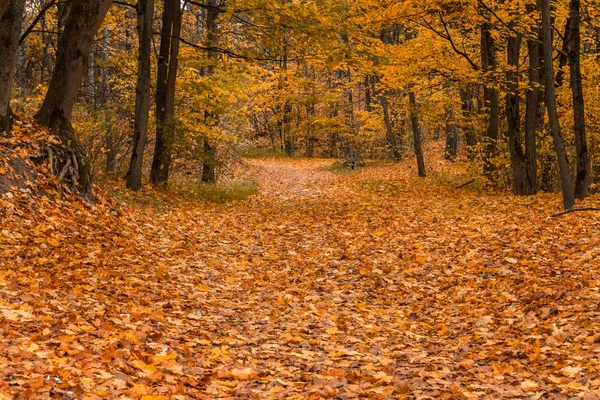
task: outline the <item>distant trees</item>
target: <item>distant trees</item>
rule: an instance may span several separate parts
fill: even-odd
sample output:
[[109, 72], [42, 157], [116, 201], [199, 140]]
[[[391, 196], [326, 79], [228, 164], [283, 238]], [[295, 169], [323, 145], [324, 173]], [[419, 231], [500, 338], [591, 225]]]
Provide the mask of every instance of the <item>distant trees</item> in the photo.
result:
[[[201, 181], [215, 182], [223, 157], [229, 157], [232, 149], [258, 145], [291, 155], [303, 152], [308, 156], [344, 156], [355, 163], [363, 157], [401, 159], [413, 152], [418, 176], [426, 176], [426, 143], [446, 130], [444, 155], [449, 161], [460, 160], [466, 147], [467, 161], [489, 186], [510, 187], [516, 195], [530, 195], [542, 190], [562, 190], [567, 208], [575, 198], [585, 198], [600, 178], [600, 128], [596, 110], [600, 110], [599, 26], [600, 4], [569, 0], [511, 2], [414, 0], [382, 4], [361, 0], [344, 2], [241, 0], [156, 0], [120, 1], [112, 8], [110, 0], [6, 0], [0, 4], [0, 130], [8, 130], [11, 124], [10, 95], [13, 87], [13, 109], [22, 114], [38, 108], [35, 118], [61, 136], [64, 156], [58, 174], [66, 168], [81, 190], [90, 192], [93, 171], [103, 162], [108, 170], [127, 177], [127, 187], [138, 191], [146, 174], [153, 185], [166, 185], [172, 173], [184, 170]], [[95, 37], [103, 23], [102, 36]], [[48, 89], [43, 97], [37, 89]]]

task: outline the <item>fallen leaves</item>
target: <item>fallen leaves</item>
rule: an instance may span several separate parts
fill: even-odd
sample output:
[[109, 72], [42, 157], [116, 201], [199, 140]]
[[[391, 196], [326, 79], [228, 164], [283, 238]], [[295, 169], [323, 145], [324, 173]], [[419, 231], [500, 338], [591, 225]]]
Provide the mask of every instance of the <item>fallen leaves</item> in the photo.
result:
[[136, 197], [126, 197], [132, 205], [118, 205], [108, 197], [91, 207], [69, 196], [43, 201], [17, 191], [0, 199], [0, 330], [0, 392], [11, 398], [23, 393], [32, 398], [59, 393], [66, 398], [128, 397], [137, 399], [230, 397], [369, 398], [546, 398], [555, 394], [593, 398], [600, 389], [600, 342], [598, 261], [600, 222], [592, 216], [570, 215], [561, 220], [547, 218], [559, 198], [545, 194], [530, 199], [473, 193], [412, 181], [403, 165], [370, 168], [346, 178], [320, 170], [326, 161], [256, 161], [251, 176], [261, 182], [262, 196], [232, 205], [199, 204], [151, 191], [138, 196], [153, 197], [159, 206], [136, 203]]

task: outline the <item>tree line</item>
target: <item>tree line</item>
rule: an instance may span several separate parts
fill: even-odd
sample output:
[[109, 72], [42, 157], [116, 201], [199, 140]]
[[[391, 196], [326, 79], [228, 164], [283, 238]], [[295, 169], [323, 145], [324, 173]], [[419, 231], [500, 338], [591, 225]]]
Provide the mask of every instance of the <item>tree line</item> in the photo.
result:
[[510, 185], [516, 195], [532, 195], [541, 190], [562, 192], [565, 208], [572, 208], [576, 198], [586, 198], [599, 180], [600, 98], [600, 5], [590, 0], [527, 0], [522, 2], [382, 0], [276, 0], [130, 1], [92, 0], [2, 0], [0, 14], [0, 130], [8, 134], [16, 117], [29, 114], [58, 135], [62, 145], [47, 148], [56, 174], [90, 194], [94, 173], [101, 169], [124, 176], [130, 189], [139, 190], [144, 174], [153, 185], [165, 185], [174, 171], [189, 170], [206, 182], [215, 182], [230, 153], [262, 148], [291, 155], [342, 157], [352, 167], [368, 157], [400, 159], [412, 152], [419, 176], [427, 176], [424, 142], [445, 138], [445, 158], [455, 162], [459, 154], [466, 154], [466, 162], [491, 186]]

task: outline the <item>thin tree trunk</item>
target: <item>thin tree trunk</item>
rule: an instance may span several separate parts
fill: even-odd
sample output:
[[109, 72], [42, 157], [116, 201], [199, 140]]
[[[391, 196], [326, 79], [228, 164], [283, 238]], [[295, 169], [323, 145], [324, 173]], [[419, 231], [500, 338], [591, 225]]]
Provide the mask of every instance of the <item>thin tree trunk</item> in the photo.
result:
[[416, 99], [414, 91], [411, 84], [409, 88], [409, 100], [411, 108], [410, 112], [410, 116], [413, 134], [414, 149], [417, 161], [418, 171], [418, 177], [426, 177], [426, 172], [422, 148], [421, 134], [419, 126], [418, 116], [416, 108]]
[[394, 131], [391, 120], [389, 109], [389, 103], [386, 94], [381, 94], [380, 98], [380, 102], [382, 106], [384, 115], [384, 121], [386, 129], [386, 137], [389, 145], [391, 149], [394, 160], [398, 161], [402, 161], [402, 154], [401, 149], [398, 144], [397, 137], [396, 133]]
[[543, 97], [542, 91], [539, 86], [543, 84], [541, 69], [541, 44], [537, 41], [529, 38], [527, 42], [529, 61], [529, 71], [528, 75], [529, 83], [529, 87], [526, 94], [526, 101], [525, 122], [524, 126], [525, 132], [525, 156], [527, 161], [526, 168], [526, 172], [527, 180], [531, 189], [531, 194], [537, 193], [539, 189], [539, 184], [537, 176], [537, 146], [536, 141], [538, 134], [542, 129], [543, 124], [544, 110], [542, 101]]
[[457, 155], [458, 135], [458, 127], [454, 120], [454, 111], [452, 107], [448, 107], [447, 111], [446, 134], [446, 138], [445, 151], [444, 155], [446, 159], [450, 161], [454, 161]]
[[[207, 0], [208, 7], [206, 10], [206, 46], [210, 48], [219, 46], [219, 40], [217, 20], [220, 13], [220, 7], [224, 4], [219, 4], [218, 0]], [[205, 155], [201, 180], [208, 183], [217, 183], [216, 169], [217, 161], [217, 150], [216, 145], [212, 143], [207, 137], [204, 141], [204, 151]], [[207, 69], [207, 74], [212, 75], [215, 71], [217, 60], [216, 52], [208, 52], [211, 62]], [[206, 113], [205, 117], [205, 121], [210, 121], [211, 126], [218, 126], [219, 120], [219, 115], [212, 113]]]
[[141, 188], [142, 180], [142, 171], [144, 150], [146, 145], [150, 105], [150, 83], [151, 75], [150, 71], [153, 15], [154, 13], [154, 0], [139, 0], [137, 6], [137, 26], [139, 38], [138, 70], [137, 74], [135, 114], [133, 146], [129, 170], [127, 177], [127, 187], [135, 192]]
[[550, 0], [541, 0], [543, 44], [544, 62], [545, 92], [546, 105], [556, 154], [559, 162], [561, 189], [562, 189], [564, 209], [570, 209], [574, 204], [574, 194], [570, 172], [570, 167], [563, 141], [561, 129], [559, 122], [556, 104], [555, 79], [553, 60], [553, 39], [550, 6]]
[[59, 43], [54, 70], [45, 99], [35, 118], [40, 123], [58, 134], [64, 146], [73, 152], [77, 166], [77, 182], [79, 190], [85, 195], [91, 195], [92, 180], [91, 171], [83, 149], [71, 125], [71, 117], [93, 40], [113, 0], [73, 0], [69, 14], [65, 24], [64, 32]]
[[178, 0], [166, 0], [163, 15], [163, 21], [158, 63], [156, 98], [156, 140], [151, 172], [151, 183], [155, 185], [166, 184], [168, 180], [171, 161], [172, 144], [175, 132], [174, 109], [174, 102], [177, 68], [178, 64], [179, 38], [181, 23], [181, 15], [180, 4]]
[[2, 12], [0, 18], [0, 124], [0, 133], [12, 130], [12, 115], [10, 111], [10, 100], [14, 77], [14, 71], [17, 57], [19, 37], [23, 21], [25, 6], [25, 0], [3, 0]]
[[106, 158], [105, 173], [114, 173], [115, 168], [116, 164], [116, 157], [117, 155], [115, 147], [115, 138], [113, 129], [110, 123], [109, 117], [107, 120], [106, 143]]

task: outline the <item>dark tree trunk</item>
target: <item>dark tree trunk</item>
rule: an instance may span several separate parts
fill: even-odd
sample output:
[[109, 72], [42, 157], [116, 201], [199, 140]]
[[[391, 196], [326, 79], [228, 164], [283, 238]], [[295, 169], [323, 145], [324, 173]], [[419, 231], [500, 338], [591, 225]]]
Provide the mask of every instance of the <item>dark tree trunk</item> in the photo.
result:
[[536, 143], [538, 134], [542, 130], [543, 126], [544, 111], [543, 104], [543, 93], [539, 86], [543, 84], [541, 66], [541, 43], [533, 39], [528, 39], [527, 43], [529, 60], [529, 71], [528, 75], [529, 83], [529, 87], [526, 94], [526, 101], [525, 122], [524, 126], [525, 132], [525, 143], [526, 173], [527, 179], [531, 188], [531, 194], [537, 193], [539, 189], [539, 184], [537, 176], [538, 167], [537, 162], [537, 147]]
[[204, 150], [203, 165], [201, 181], [213, 184], [217, 182], [216, 171], [216, 162], [217, 164], [216, 155], [216, 147], [211, 145], [206, 139], [204, 142]]
[[[220, 13], [222, 12], [218, 0], [207, 0], [208, 7], [206, 10], [206, 47], [218, 47], [220, 42], [218, 32], [217, 20]], [[201, 180], [207, 183], [217, 183], [216, 169], [217, 163], [217, 149], [215, 144], [211, 143], [209, 139], [205, 137], [204, 146], [204, 151], [205, 155], [203, 165], [203, 170]], [[211, 63], [207, 69], [207, 74], [210, 75], [214, 73], [216, 67], [217, 61], [216, 53], [210, 52]], [[210, 126], [217, 126], [219, 122], [219, 116], [213, 113], [207, 113], [205, 116], [205, 121], [209, 121]]]
[[283, 131], [284, 149], [287, 155], [291, 157], [294, 153], [295, 149], [292, 133], [292, 104], [287, 100], [283, 108], [283, 126], [282, 124]]
[[380, 97], [380, 102], [382, 106], [384, 115], [384, 121], [386, 129], [386, 137], [389, 145], [391, 149], [394, 160], [398, 161], [402, 161], [402, 152], [400, 147], [398, 143], [396, 132], [394, 131], [390, 115], [389, 107], [389, 103], [386, 95], [382, 94]]
[[508, 38], [507, 52], [508, 56], [507, 62], [508, 66], [506, 77], [507, 82], [506, 111], [509, 147], [511, 161], [513, 193], [517, 195], [528, 195], [535, 194], [535, 182], [531, 182], [528, 175], [528, 160], [524, 149], [521, 128], [521, 121], [520, 106], [521, 100], [519, 94], [519, 70], [520, 52], [522, 41], [522, 36], [518, 34]]
[[477, 138], [475, 130], [473, 124], [474, 111], [473, 96], [472, 89], [464, 89], [460, 89], [461, 106], [462, 114], [464, 121], [463, 130], [465, 134], [465, 140], [468, 152], [471, 157], [472, 154], [472, 148], [477, 145]]
[[65, 24], [64, 32], [59, 43], [53, 74], [43, 104], [34, 118], [40, 123], [58, 134], [64, 146], [72, 153], [72, 157], [73, 179], [77, 181], [78, 189], [85, 195], [91, 195], [92, 180], [91, 171], [83, 149], [71, 125], [71, 115], [78, 93], [93, 40], [113, 0], [73, 0], [69, 14]]
[[562, 189], [564, 209], [570, 209], [574, 204], [574, 194], [570, 172], [570, 167], [565, 148], [562, 136], [561, 128], [559, 122], [556, 103], [555, 78], [553, 60], [553, 30], [550, 7], [550, 0], [541, 0], [543, 49], [544, 59], [545, 97], [549, 120], [555, 149], [559, 164], [561, 188]]
[[409, 89], [409, 100], [411, 108], [410, 115], [413, 134], [414, 149], [417, 161], [418, 171], [418, 177], [426, 177], [426, 172], [422, 148], [421, 134], [419, 126], [418, 116], [416, 108], [417, 107], [415, 93], [411, 86]]
[[156, 140], [150, 179], [153, 185], [166, 185], [169, 175], [172, 147], [175, 133], [174, 106], [176, 78], [178, 65], [179, 37], [181, 26], [181, 13], [179, 0], [165, 0], [165, 3], [162, 20], [161, 41], [158, 59], [156, 98]]
[[587, 140], [585, 125], [585, 106], [582, 81], [581, 64], [581, 35], [580, 31], [581, 19], [581, 9], [580, 0], [570, 0], [570, 6], [569, 23], [567, 24], [571, 29], [566, 34], [565, 38], [568, 48], [568, 60], [570, 71], [570, 79], [573, 101], [574, 131], [576, 154], [575, 198], [582, 199], [588, 196], [590, 181], [590, 161], [588, 153]]
[[147, 139], [147, 132], [151, 97], [150, 94], [150, 84], [151, 74], [150, 70], [152, 34], [152, 25], [154, 10], [154, 0], [139, 0], [137, 6], [137, 26], [139, 42], [138, 69], [137, 76], [135, 113], [133, 146], [129, 170], [127, 176], [127, 187], [135, 192], [141, 188], [142, 180], [142, 175], [143, 157]]
[[484, 22], [481, 26], [481, 62], [483, 72], [487, 74], [484, 89], [484, 105], [489, 111], [489, 117], [485, 140], [484, 165], [484, 173], [490, 182], [494, 183], [496, 179], [494, 174], [495, 170], [494, 158], [497, 156], [497, 143], [499, 135], [499, 116], [500, 112], [499, 105], [499, 94], [497, 89], [493, 87], [490, 81], [494, 79], [489, 75], [494, 73], [497, 67], [495, 43], [491, 32], [492, 26], [489, 22]]
[[14, 72], [17, 56], [19, 37], [23, 21], [25, 6], [25, 0], [2, 0], [2, 5], [0, 9], [0, 104], [0, 133], [12, 130], [12, 115], [10, 111], [10, 101], [11, 93], [14, 77]]
[[450, 161], [454, 161], [457, 155], [458, 133], [458, 127], [454, 120], [454, 111], [452, 107], [448, 107], [447, 113], [446, 132], [446, 138], [445, 151], [444, 155], [446, 159]]
[[0, 3], [0, 18], [1, 20], [5, 11], [8, 7], [10, 3], [8, 2], [10, 1], [2, 0]]

